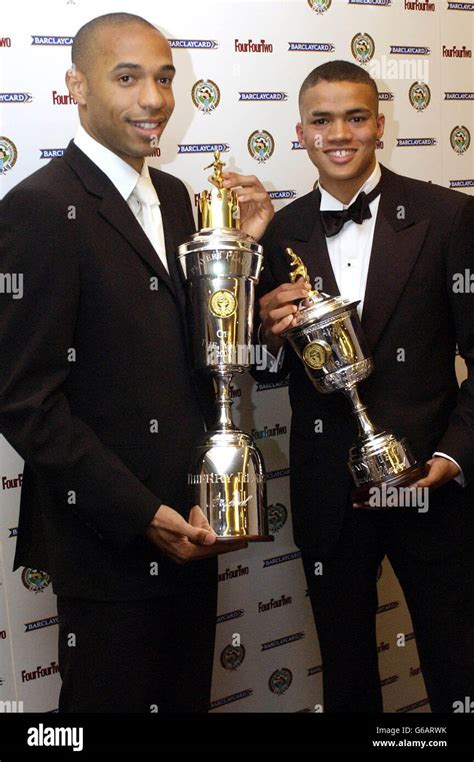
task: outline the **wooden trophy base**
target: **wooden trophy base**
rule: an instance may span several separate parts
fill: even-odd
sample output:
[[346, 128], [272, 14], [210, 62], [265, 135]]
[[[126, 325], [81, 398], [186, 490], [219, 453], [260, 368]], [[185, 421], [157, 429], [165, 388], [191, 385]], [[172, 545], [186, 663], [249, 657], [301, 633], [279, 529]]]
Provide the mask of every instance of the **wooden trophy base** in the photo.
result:
[[354, 508], [358, 509], [378, 511], [384, 511], [391, 510], [397, 506], [390, 506], [370, 505], [369, 501], [373, 495], [372, 489], [391, 491], [394, 488], [407, 487], [422, 478], [428, 473], [429, 469], [426, 463], [416, 463], [398, 475], [384, 481], [374, 482], [355, 489], [351, 492], [353, 502], [359, 504]]

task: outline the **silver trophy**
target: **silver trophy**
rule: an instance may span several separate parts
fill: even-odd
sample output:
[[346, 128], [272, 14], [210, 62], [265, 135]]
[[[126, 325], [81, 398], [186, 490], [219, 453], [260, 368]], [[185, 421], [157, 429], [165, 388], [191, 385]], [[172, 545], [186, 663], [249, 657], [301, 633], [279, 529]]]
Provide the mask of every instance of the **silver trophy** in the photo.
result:
[[[367, 503], [374, 487], [399, 487], [408, 486], [427, 473], [426, 465], [416, 461], [405, 438], [399, 438], [392, 432], [380, 431], [373, 425], [359, 396], [357, 384], [367, 378], [373, 370], [374, 364], [365, 338], [357, 311], [358, 301], [351, 302], [339, 296], [331, 296], [313, 289], [307, 298], [301, 302], [292, 325], [284, 334], [301, 360], [310, 379], [319, 392], [328, 393], [339, 390], [345, 393], [351, 403], [359, 427], [359, 439], [349, 451], [349, 466], [355, 485], [352, 495], [355, 502], [369, 507]], [[286, 249], [294, 268], [289, 277], [293, 283], [300, 277], [309, 280], [306, 268], [301, 260], [291, 249]]]
[[220, 152], [216, 150], [213, 164], [214, 174], [208, 179], [215, 187], [200, 194], [198, 226], [201, 230], [178, 249], [187, 278], [191, 316], [194, 364], [197, 371], [213, 373], [217, 388], [217, 414], [215, 427], [206, 433], [198, 444], [188, 478], [193, 504], [199, 504], [220, 541], [270, 541], [274, 539], [268, 532], [265, 477], [262, 457], [249, 435], [237, 429], [232, 420], [230, 386], [233, 374], [242, 372], [251, 365], [254, 303], [254, 291], [263, 262], [262, 247], [249, 236], [239, 231], [239, 209], [236, 193], [223, 188]]

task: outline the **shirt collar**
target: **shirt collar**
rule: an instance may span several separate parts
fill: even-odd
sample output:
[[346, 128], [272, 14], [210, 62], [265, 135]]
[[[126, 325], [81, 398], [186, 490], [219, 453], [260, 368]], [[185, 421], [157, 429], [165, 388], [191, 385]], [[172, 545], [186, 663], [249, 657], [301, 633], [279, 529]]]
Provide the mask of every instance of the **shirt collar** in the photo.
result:
[[[102, 172], [106, 175], [126, 201], [134, 189], [140, 175], [131, 166], [109, 149], [101, 144], [86, 132], [86, 130], [79, 124], [74, 141], [75, 145], [86, 154], [90, 160], [97, 165]], [[142, 176], [149, 177], [149, 171], [147, 162], [145, 158], [141, 173]]]
[[371, 192], [377, 185], [381, 177], [381, 171], [379, 163], [377, 161], [375, 167], [370, 176], [358, 190], [347, 204], [344, 204], [339, 200], [334, 197], [319, 184], [321, 195], [320, 211], [341, 210], [348, 208], [355, 200], [361, 191], [363, 191], [367, 194]]

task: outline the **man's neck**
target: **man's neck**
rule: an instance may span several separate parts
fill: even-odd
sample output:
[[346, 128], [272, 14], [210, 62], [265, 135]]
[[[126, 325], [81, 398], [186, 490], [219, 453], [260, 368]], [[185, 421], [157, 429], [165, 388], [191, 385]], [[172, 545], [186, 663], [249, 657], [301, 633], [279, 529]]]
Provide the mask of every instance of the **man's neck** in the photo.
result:
[[348, 204], [357, 192], [364, 184], [374, 171], [376, 164], [376, 160], [362, 177], [353, 178], [346, 180], [336, 180], [326, 179], [322, 182], [320, 184], [326, 192], [344, 204]]

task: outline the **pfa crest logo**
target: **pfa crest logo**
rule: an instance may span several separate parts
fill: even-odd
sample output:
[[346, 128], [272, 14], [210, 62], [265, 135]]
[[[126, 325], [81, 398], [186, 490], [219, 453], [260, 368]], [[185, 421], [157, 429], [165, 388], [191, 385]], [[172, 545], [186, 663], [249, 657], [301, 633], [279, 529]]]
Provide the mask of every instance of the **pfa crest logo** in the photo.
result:
[[15, 145], [11, 140], [4, 136], [0, 136], [0, 174], [3, 174], [12, 169], [16, 162], [17, 158], [17, 149]]
[[273, 672], [268, 681], [269, 688], [271, 692], [277, 695], [281, 695], [287, 691], [292, 682], [293, 676], [291, 671], [286, 668], [282, 668]]
[[193, 102], [196, 107], [205, 114], [208, 114], [215, 110], [219, 104], [220, 100], [220, 92], [219, 88], [215, 82], [209, 79], [203, 79], [197, 81], [193, 86], [191, 93]]
[[249, 136], [247, 145], [251, 157], [260, 163], [263, 163], [269, 159], [270, 159], [274, 151], [275, 144], [272, 136], [267, 130], [256, 130]]
[[322, 14], [329, 9], [332, 3], [332, 0], [307, 0], [310, 8], [318, 14]]
[[417, 81], [412, 84], [409, 90], [409, 100], [412, 106], [419, 112], [423, 111], [429, 105], [431, 97], [431, 93], [427, 84], [423, 82]]
[[277, 503], [269, 506], [267, 514], [268, 515], [269, 527], [270, 531], [272, 534], [278, 531], [285, 525], [288, 516], [288, 512], [285, 506], [281, 503]]
[[45, 572], [28, 568], [24, 568], [21, 577], [24, 586], [30, 591], [36, 594], [44, 591], [44, 589], [51, 583], [51, 577]]
[[366, 33], [358, 33], [352, 38], [351, 45], [351, 51], [353, 56], [357, 62], [363, 65], [367, 63], [373, 58], [375, 51], [375, 43], [372, 37]]
[[222, 667], [227, 670], [234, 671], [241, 665], [245, 657], [245, 649], [243, 645], [237, 646], [227, 645], [221, 653], [220, 660]]
[[237, 309], [237, 301], [232, 291], [225, 289], [221, 289], [211, 294], [209, 301], [209, 309], [216, 317], [223, 318], [231, 317]]
[[469, 130], [464, 126], [457, 126], [450, 132], [450, 142], [453, 149], [456, 153], [460, 156], [465, 153], [468, 149], [470, 145], [471, 139]]

